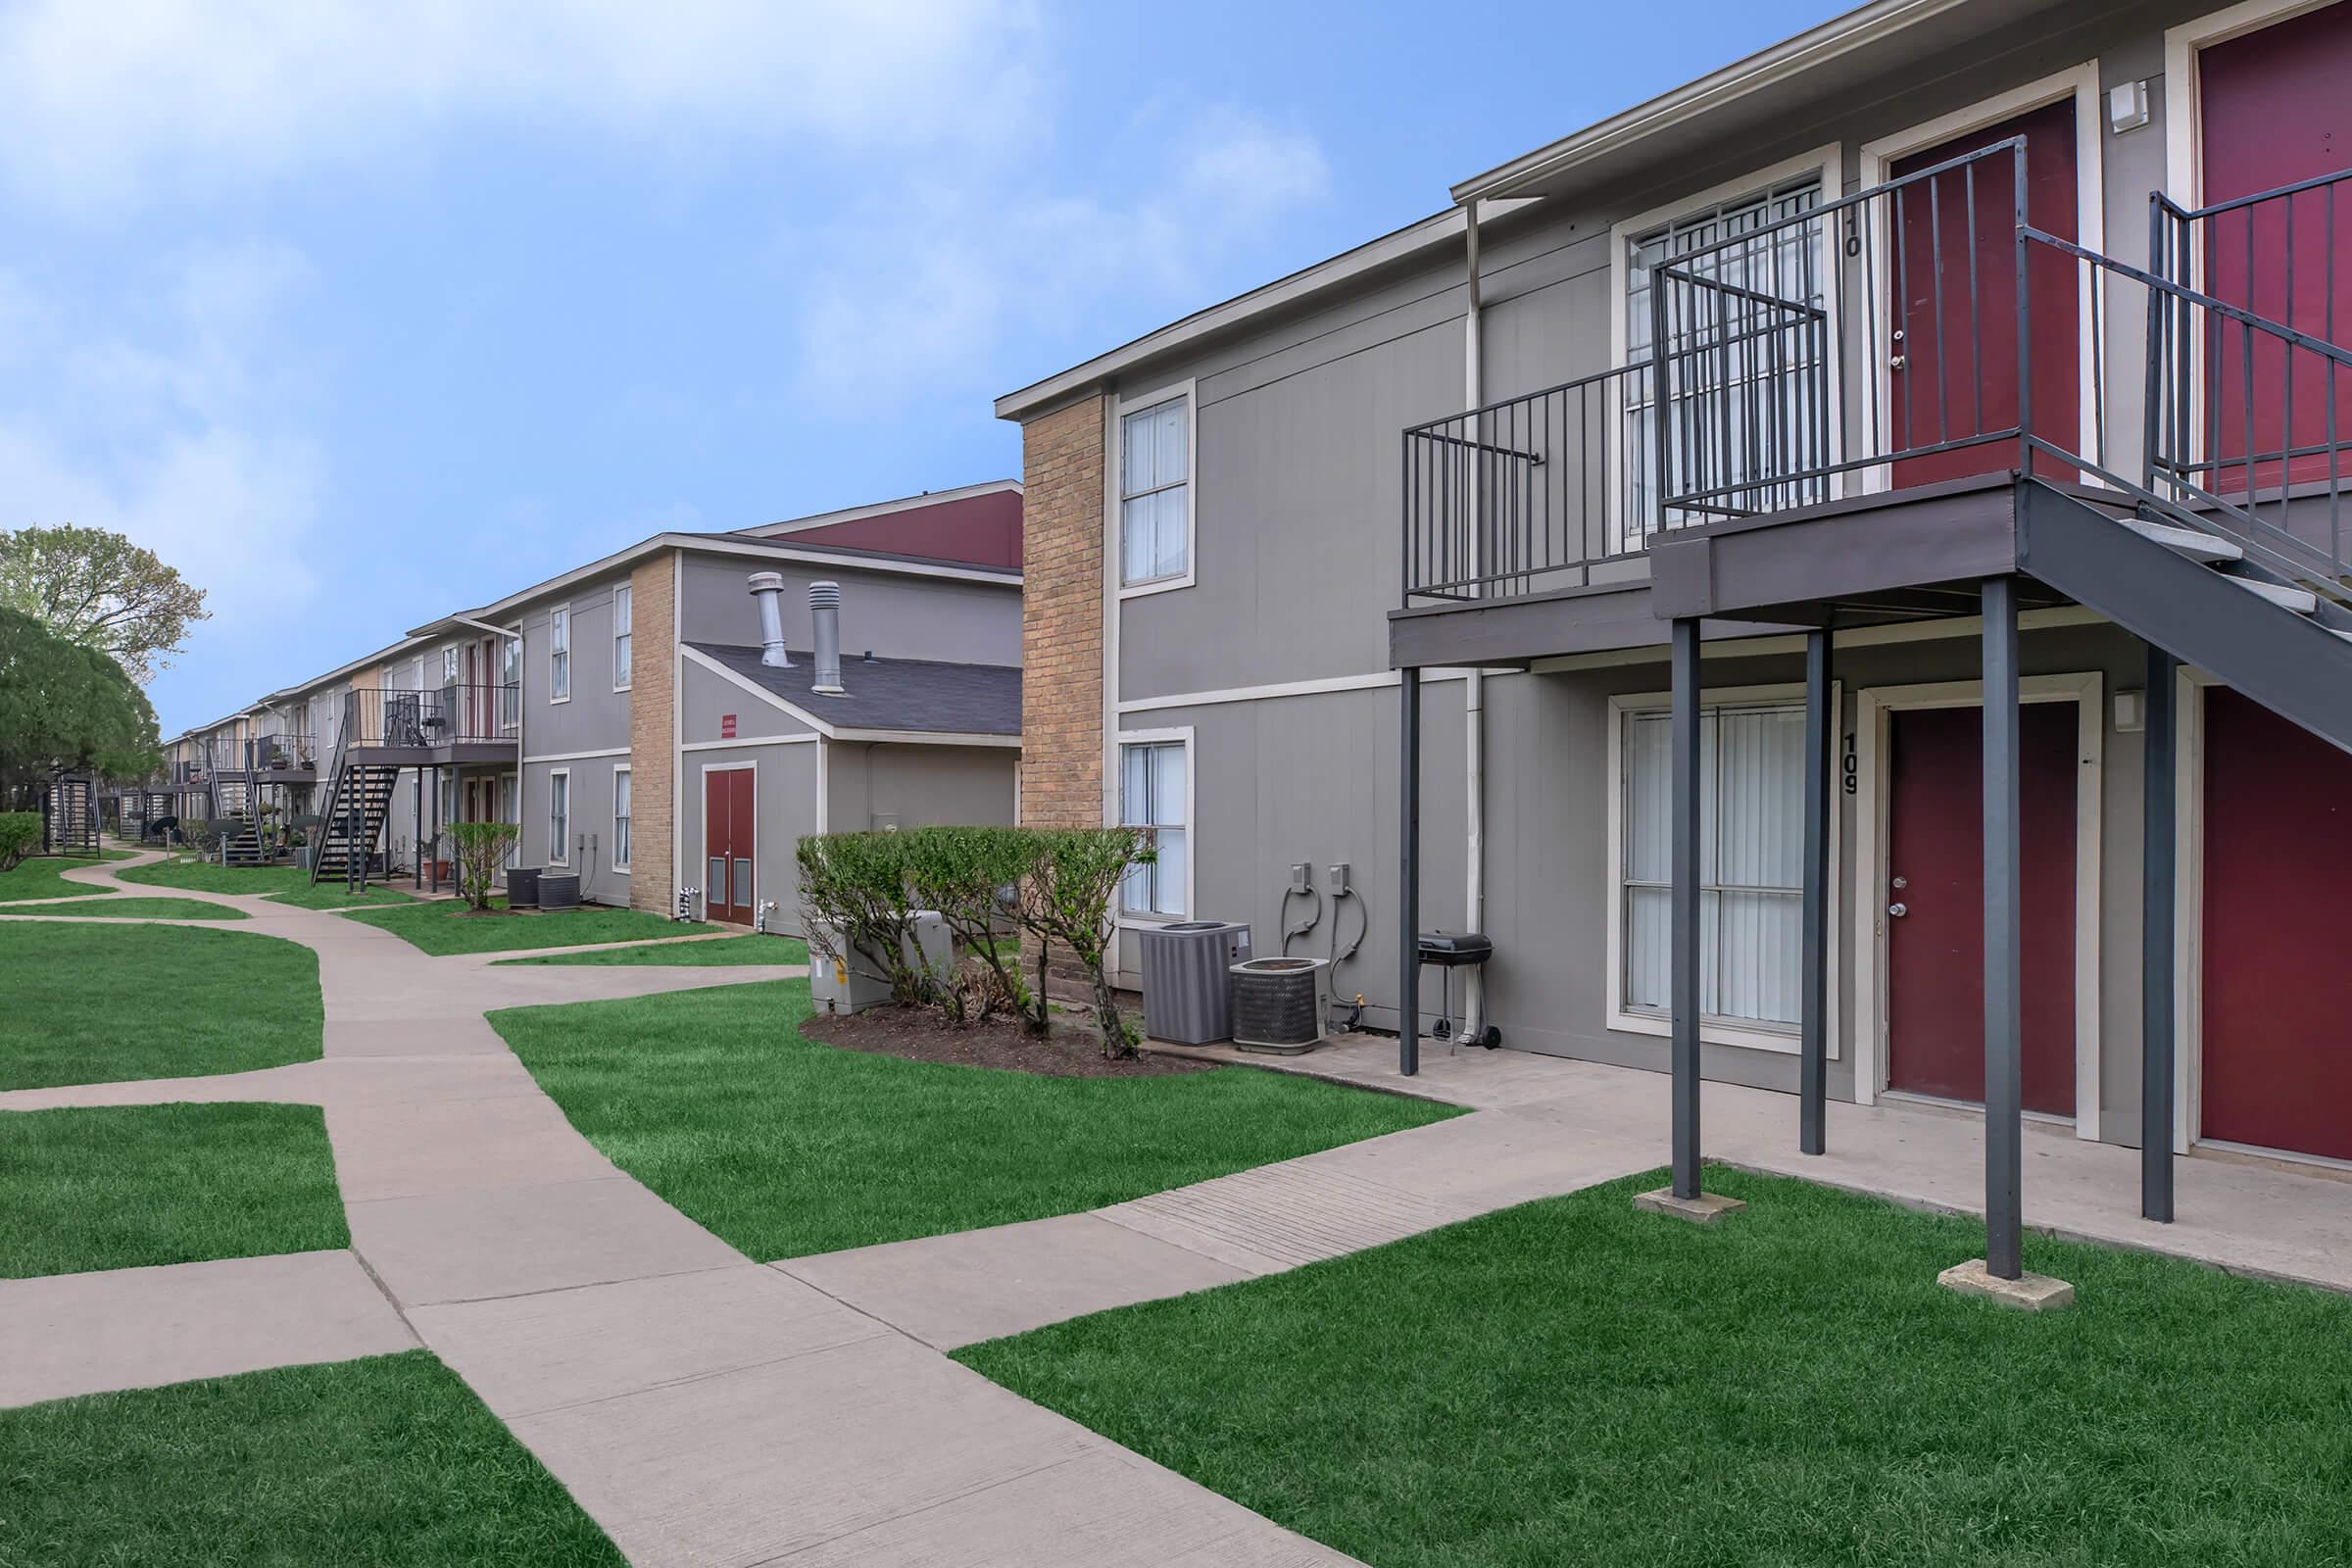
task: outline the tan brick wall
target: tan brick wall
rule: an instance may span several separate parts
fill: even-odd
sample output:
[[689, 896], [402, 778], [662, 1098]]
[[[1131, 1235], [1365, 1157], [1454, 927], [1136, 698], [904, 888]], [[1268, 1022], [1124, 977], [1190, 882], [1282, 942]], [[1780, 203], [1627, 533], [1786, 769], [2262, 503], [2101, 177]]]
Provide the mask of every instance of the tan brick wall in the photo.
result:
[[1102, 820], [1104, 605], [1104, 404], [1095, 395], [1024, 424], [1024, 591], [1021, 821], [1037, 826], [1095, 826]]
[[677, 661], [674, 627], [676, 556], [674, 552], [657, 555], [636, 565], [631, 576], [634, 648], [630, 693], [631, 838], [630, 906], [666, 914], [673, 909], [676, 884], [672, 861], [672, 830], [675, 809], [673, 694]]

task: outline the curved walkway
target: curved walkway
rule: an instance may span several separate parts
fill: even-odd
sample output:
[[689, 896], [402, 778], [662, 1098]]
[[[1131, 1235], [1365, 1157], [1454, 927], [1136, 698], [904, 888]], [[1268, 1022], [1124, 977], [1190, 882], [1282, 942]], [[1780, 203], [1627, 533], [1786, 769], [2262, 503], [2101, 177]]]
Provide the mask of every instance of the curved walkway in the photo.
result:
[[[258, 1072], [0, 1093], [0, 1110], [198, 1100], [271, 1100], [322, 1105], [354, 1243], [351, 1250], [0, 1283], [0, 1343], [40, 1347], [37, 1380], [0, 1382], [0, 1403], [425, 1345], [458, 1370], [637, 1564], [1305, 1565], [1348, 1561], [969, 1372], [920, 1341], [804, 1281], [744, 1257], [617, 1169], [571, 1128], [483, 1017], [495, 1007], [634, 996], [800, 975], [803, 967], [513, 966], [427, 956], [388, 931], [260, 898], [172, 890], [249, 914], [235, 929], [297, 941], [318, 954], [326, 1022], [321, 1059]], [[105, 885], [140, 858], [73, 870], [67, 877]]]

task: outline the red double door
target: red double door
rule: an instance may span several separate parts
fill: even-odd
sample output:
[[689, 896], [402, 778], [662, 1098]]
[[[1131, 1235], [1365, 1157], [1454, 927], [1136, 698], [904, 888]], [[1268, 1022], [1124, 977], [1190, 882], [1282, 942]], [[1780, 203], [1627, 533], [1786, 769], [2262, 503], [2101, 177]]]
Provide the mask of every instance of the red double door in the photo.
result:
[[[1888, 220], [1895, 254], [1889, 266], [1887, 451], [1917, 451], [2018, 426], [2019, 398], [2014, 159], [1996, 156], [1893, 192]], [[2081, 380], [2077, 263], [2055, 247], [2034, 245], [2028, 254], [2032, 428], [2066, 451], [2079, 451]], [[2070, 242], [2079, 239], [2076, 104], [2071, 96], [1900, 159], [1887, 172], [1895, 180], [2019, 135], [2026, 138], [2027, 217], [2034, 226]], [[2013, 439], [1961, 446], [1894, 463], [1893, 483], [1904, 486], [2015, 467], [2018, 448]], [[2073, 469], [2039, 453], [2035, 472], [2072, 477]]]
[[[1956, 1102], [1982, 1102], [1984, 1090], [1984, 914], [1981, 709], [1973, 707], [1898, 710], [1889, 715], [1888, 882], [1881, 891], [1888, 912], [1888, 1088]], [[2075, 1113], [2076, 879], [2078, 708], [2072, 701], [2024, 704], [2020, 709], [2022, 843], [2023, 1103], [2030, 1110], [2067, 1116]]]
[[750, 766], [710, 769], [704, 777], [706, 851], [706, 913], [710, 920], [753, 924], [757, 913], [755, 772]]

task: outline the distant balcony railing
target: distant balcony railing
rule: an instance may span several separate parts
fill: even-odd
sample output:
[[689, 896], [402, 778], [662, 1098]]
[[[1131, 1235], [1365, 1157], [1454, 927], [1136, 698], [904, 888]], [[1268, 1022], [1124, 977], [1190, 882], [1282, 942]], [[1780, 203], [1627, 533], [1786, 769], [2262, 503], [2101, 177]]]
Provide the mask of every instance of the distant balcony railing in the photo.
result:
[[518, 738], [520, 706], [518, 686], [475, 684], [424, 690], [355, 689], [347, 694], [344, 723], [339, 744], [344, 747], [433, 748], [455, 745], [513, 743]]

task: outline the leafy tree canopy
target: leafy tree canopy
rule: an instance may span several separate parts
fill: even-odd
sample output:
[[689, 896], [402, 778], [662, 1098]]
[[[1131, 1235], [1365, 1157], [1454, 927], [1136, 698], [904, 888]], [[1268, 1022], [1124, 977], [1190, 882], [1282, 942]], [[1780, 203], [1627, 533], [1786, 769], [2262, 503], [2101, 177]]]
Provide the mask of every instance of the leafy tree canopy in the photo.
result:
[[188, 624], [208, 617], [203, 590], [193, 587], [153, 553], [113, 531], [71, 525], [0, 531], [0, 605], [30, 616], [66, 640], [110, 656], [142, 686], [183, 647]]
[[0, 607], [0, 800], [33, 798], [58, 768], [90, 769], [107, 778], [129, 780], [149, 776], [163, 765], [157, 722], [146, 696], [113, 658], [62, 638], [28, 614]]

